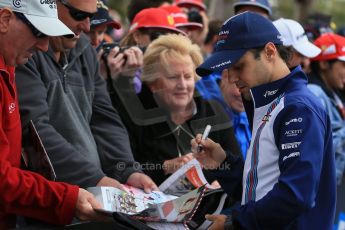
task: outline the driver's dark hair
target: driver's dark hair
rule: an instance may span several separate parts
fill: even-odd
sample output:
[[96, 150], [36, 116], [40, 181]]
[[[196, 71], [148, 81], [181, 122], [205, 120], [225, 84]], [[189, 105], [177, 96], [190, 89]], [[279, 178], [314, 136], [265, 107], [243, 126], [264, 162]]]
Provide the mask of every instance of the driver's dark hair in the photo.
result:
[[[288, 62], [292, 56], [292, 51], [293, 51], [292, 47], [288, 47], [281, 45], [275, 45], [281, 58], [283, 59], [285, 63], [289, 63]], [[259, 59], [260, 57], [260, 53], [264, 50], [264, 46], [248, 50], [253, 53], [255, 59]]]

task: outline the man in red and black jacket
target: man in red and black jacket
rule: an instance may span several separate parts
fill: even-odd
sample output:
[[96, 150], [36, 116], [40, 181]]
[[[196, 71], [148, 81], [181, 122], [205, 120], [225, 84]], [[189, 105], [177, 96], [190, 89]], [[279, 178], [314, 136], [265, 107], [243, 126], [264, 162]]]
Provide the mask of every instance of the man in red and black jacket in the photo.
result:
[[[45, 2], [37, 0], [30, 0], [24, 4], [19, 1], [0, 1], [0, 229], [6, 229], [15, 227], [16, 215], [24, 216], [37, 219], [54, 224], [69, 224], [74, 217], [84, 220], [95, 220], [99, 218], [92, 208], [99, 205], [93, 195], [77, 186], [49, 181], [38, 174], [20, 169], [21, 155], [21, 125], [18, 104], [17, 92], [15, 82], [15, 66], [26, 63], [35, 50], [48, 51], [49, 36], [74, 36], [73, 32], [66, 27], [58, 18], [55, 1]], [[50, 21], [46, 23], [41, 20]]]

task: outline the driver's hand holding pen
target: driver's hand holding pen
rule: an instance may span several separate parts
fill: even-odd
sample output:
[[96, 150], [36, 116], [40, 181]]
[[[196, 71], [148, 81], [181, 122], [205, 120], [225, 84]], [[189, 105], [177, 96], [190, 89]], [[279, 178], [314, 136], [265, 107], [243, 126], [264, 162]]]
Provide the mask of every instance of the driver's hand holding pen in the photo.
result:
[[224, 161], [226, 157], [226, 153], [225, 152], [219, 144], [206, 137], [208, 136], [207, 128], [206, 127], [204, 134], [205, 135], [198, 134], [195, 139], [191, 140], [192, 151], [194, 156], [200, 163], [205, 169], [215, 169], [220, 166], [220, 164]]

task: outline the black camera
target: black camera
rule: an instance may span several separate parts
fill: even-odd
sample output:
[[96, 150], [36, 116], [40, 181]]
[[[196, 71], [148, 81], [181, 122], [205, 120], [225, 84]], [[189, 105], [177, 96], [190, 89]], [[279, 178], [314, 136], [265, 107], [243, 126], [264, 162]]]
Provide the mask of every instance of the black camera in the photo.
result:
[[98, 52], [96, 48], [96, 50], [98, 53], [102, 48], [103, 52], [102, 56], [104, 57], [107, 57], [109, 53], [112, 49], [116, 47], [120, 47], [120, 49], [119, 51], [120, 53], [124, 51], [127, 47], [121, 47], [120, 46], [119, 43], [101, 43], [100, 48], [99, 47]]
[[[121, 47], [119, 43], [115, 42], [116, 43], [108, 43], [102, 42], [97, 48], [96, 46], [96, 51], [98, 54], [100, 50], [103, 50], [102, 57], [103, 60], [106, 60], [111, 50], [116, 47], [119, 47], [119, 51], [118, 54], [121, 53], [122, 53], [127, 49], [131, 48], [133, 46], [125, 46]], [[146, 48], [146, 47], [137, 47], [144, 53]], [[125, 55], [125, 59], [127, 58]]]
[[193, 8], [190, 9], [187, 14], [188, 16], [188, 21], [190, 22], [194, 22], [203, 24], [203, 19], [201, 15], [200, 14], [198, 9], [193, 7]]

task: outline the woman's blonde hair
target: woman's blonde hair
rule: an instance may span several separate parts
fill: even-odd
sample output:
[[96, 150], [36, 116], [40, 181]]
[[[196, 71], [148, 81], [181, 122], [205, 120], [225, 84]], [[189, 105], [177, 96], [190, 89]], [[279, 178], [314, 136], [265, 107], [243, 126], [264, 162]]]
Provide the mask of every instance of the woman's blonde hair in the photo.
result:
[[[181, 35], [173, 34], [169, 34], [165, 35], [162, 35], [151, 43], [148, 47], [144, 55], [144, 59], [142, 79], [143, 82], [150, 83], [154, 82], [158, 77], [156, 72], [160, 72], [160, 67], [169, 71], [172, 68], [169, 64], [169, 60], [184, 60], [186, 55], [189, 55], [191, 58], [195, 67], [199, 66], [202, 63], [203, 59], [199, 46], [195, 44], [192, 44], [191, 40], [185, 36]], [[196, 81], [197, 80], [200, 79], [194, 71]]]

